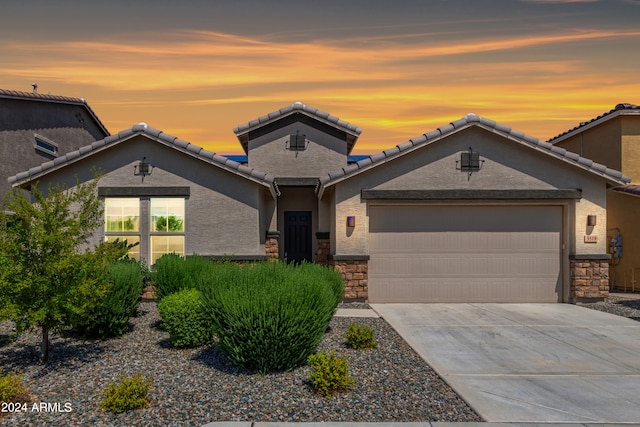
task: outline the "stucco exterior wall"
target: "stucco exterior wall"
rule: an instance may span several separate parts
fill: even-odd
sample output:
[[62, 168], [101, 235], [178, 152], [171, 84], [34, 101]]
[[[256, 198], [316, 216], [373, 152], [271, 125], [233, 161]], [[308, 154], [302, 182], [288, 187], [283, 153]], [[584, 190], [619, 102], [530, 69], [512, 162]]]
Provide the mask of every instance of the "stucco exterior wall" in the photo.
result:
[[35, 149], [35, 134], [40, 135], [58, 144], [58, 154], [62, 155], [80, 148], [106, 136], [81, 106], [46, 102], [9, 99], [0, 99], [0, 200], [11, 188], [6, 178], [55, 158]]
[[[633, 285], [636, 290], [640, 290], [640, 239], [636, 238], [640, 235], [640, 197], [622, 194], [610, 191], [608, 193], [608, 204], [609, 208], [607, 226], [609, 239], [617, 235], [617, 229], [619, 229], [623, 239], [623, 255], [621, 259], [613, 258], [611, 265], [611, 285], [618, 288], [625, 288], [630, 289]], [[635, 280], [635, 284], [631, 282]]]
[[623, 159], [620, 145], [620, 141], [622, 137], [622, 130], [621, 117], [617, 116], [597, 126], [585, 130], [571, 137], [553, 144], [557, 146], [579, 154], [584, 157], [605, 165], [610, 168], [624, 172], [623, 167]]
[[640, 184], [640, 115], [634, 116], [622, 116], [622, 133], [621, 140], [622, 172], [626, 175], [632, 178], [631, 184]]
[[[260, 185], [228, 172], [150, 140], [143, 136], [138, 136], [115, 147], [68, 166], [61, 171], [48, 174], [39, 186], [45, 186], [50, 182], [62, 182], [71, 188], [75, 183], [75, 175], [82, 182], [89, 180], [94, 176], [91, 170], [95, 164], [106, 174], [99, 182], [99, 187], [165, 187], [186, 186], [190, 188], [190, 195], [185, 202], [185, 254], [229, 256], [265, 256], [264, 243], [266, 220], [259, 217], [259, 206], [266, 203], [260, 194], [265, 191]], [[144, 177], [134, 175], [134, 167], [144, 157], [154, 167], [151, 174]], [[103, 238], [104, 230], [101, 226], [91, 244], [96, 244]], [[148, 212], [141, 212], [141, 221], [147, 221]], [[141, 250], [148, 246], [147, 242], [141, 242]]]
[[[606, 196], [604, 180], [590, 173], [561, 160], [554, 159], [548, 155], [529, 148], [482, 129], [473, 127], [439, 141], [352, 177], [335, 185], [336, 211], [335, 254], [353, 255], [367, 253], [368, 217], [366, 201], [361, 200], [360, 189], [399, 190], [432, 190], [461, 189], [476, 190], [499, 189], [543, 190], [562, 189], [582, 189], [582, 199], [576, 201], [570, 200], [535, 201], [534, 203], [560, 204], [568, 206], [565, 211], [575, 214], [567, 222], [569, 241], [565, 243], [571, 253], [588, 254], [606, 254]], [[468, 150], [470, 146], [484, 161], [481, 170], [470, 174], [456, 169], [456, 160], [460, 160], [460, 153]], [[597, 225], [592, 228], [586, 226], [586, 215], [597, 215]], [[356, 226], [352, 229], [346, 226], [346, 217], [350, 215], [356, 215]], [[596, 243], [585, 243], [584, 235], [598, 235]], [[462, 201], [457, 203], [489, 203], [483, 200], [474, 202]]]
[[[279, 177], [318, 177], [347, 166], [347, 147], [346, 142], [312, 127], [301, 123], [295, 123], [278, 129], [268, 134], [249, 141], [248, 166], [257, 170], [269, 172]], [[306, 135], [308, 142], [306, 149], [301, 151], [293, 151], [286, 148], [291, 134], [297, 133]]]

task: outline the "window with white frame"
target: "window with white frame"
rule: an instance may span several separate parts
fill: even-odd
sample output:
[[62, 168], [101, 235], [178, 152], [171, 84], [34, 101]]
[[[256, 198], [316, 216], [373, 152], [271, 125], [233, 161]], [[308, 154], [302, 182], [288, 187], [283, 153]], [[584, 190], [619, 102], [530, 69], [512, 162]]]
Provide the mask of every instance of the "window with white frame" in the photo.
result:
[[140, 259], [140, 202], [139, 198], [130, 198], [105, 198], [104, 202], [105, 222], [104, 226], [105, 230], [105, 240], [109, 242], [118, 240], [125, 241], [129, 244], [138, 244], [130, 249], [129, 256], [139, 261]]
[[39, 134], [35, 134], [35, 142], [34, 146], [37, 151], [47, 154], [54, 157], [58, 157], [58, 144], [55, 142]]
[[175, 253], [179, 255], [184, 255], [185, 229], [185, 199], [174, 197], [172, 198], [151, 198], [149, 210], [150, 214], [150, 260], [152, 265], [163, 255], [169, 253]]

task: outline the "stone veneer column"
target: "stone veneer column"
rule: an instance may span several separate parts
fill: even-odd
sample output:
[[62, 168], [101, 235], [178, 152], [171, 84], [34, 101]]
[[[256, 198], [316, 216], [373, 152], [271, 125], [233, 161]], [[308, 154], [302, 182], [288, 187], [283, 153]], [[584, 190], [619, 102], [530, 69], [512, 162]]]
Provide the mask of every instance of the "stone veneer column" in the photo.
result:
[[609, 295], [609, 263], [610, 255], [606, 254], [602, 255], [570, 255], [571, 284], [570, 295], [572, 303], [583, 300], [606, 299]]
[[266, 236], [265, 245], [265, 252], [267, 259], [272, 260], [277, 260], [279, 257], [279, 245], [280, 231], [269, 231]]
[[368, 256], [352, 256], [346, 255], [338, 256], [331, 256], [330, 251], [330, 236], [329, 232], [317, 232], [316, 236], [318, 247], [316, 255], [316, 262], [325, 265], [331, 265], [342, 274], [345, 284], [345, 300], [368, 300]]

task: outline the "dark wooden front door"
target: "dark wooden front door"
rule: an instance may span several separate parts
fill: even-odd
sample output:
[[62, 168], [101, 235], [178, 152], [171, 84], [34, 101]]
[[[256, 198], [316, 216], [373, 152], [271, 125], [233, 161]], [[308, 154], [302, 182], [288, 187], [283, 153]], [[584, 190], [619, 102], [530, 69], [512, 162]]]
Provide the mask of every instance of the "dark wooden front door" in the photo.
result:
[[312, 261], [312, 216], [310, 211], [291, 211], [284, 213], [284, 229], [285, 227], [284, 245], [285, 257], [288, 262]]

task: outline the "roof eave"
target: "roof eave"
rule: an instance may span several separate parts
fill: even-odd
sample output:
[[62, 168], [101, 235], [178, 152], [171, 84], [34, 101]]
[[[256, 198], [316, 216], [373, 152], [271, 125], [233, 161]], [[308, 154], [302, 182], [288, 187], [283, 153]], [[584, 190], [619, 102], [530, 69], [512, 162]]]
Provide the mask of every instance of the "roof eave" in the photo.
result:
[[640, 116], [640, 109], [620, 109], [607, 113], [602, 116], [561, 134], [548, 140], [548, 142], [555, 145], [556, 144], [580, 134], [614, 118], [621, 116], [637, 115]]
[[138, 136], [142, 136], [216, 167], [242, 177], [267, 188], [275, 200], [279, 194], [278, 188], [275, 184], [275, 179], [272, 175], [253, 170], [225, 157], [221, 156], [195, 145], [152, 128], [148, 128], [146, 124], [141, 123], [121, 132], [117, 135], [108, 137], [113, 139], [109, 141], [99, 140], [88, 146], [67, 154], [59, 159], [44, 163], [37, 167], [8, 178], [13, 187], [29, 188], [33, 182], [40, 178], [93, 155]]

